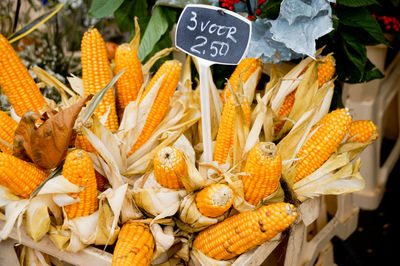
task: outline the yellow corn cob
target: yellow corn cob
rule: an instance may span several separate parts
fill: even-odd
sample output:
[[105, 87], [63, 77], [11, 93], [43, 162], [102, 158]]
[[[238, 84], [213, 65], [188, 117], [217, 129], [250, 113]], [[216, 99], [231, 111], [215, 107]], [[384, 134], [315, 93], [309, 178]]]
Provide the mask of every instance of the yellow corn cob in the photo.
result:
[[[214, 161], [218, 161], [220, 165], [226, 163], [229, 153], [233, 145], [234, 139], [234, 127], [235, 115], [236, 111], [234, 99], [233, 99], [232, 94], [224, 105], [218, 130], [214, 152]], [[245, 100], [241, 105], [244, 113], [246, 117], [248, 123], [250, 124], [250, 106], [246, 98]]]
[[44, 96], [41, 93], [35, 82], [13, 48], [5, 37], [0, 34], [0, 84], [17, 115], [21, 117], [26, 112], [30, 110], [40, 114], [47, 106]]
[[[318, 76], [319, 88], [326, 82], [332, 79], [332, 78], [335, 73], [335, 61], [332, 55], [330, 54], [319, 59], [318, 60]], [[278, 113], [278, 117], [284, 118], [289, 115], [294, 104], [296, 89], [286, 96], [282, 105]], [[283, 126], [286, 121], [280, 121], [275, 125], [274, 130], [275, 134], [278, 133]], [[301, 74], [307, 70], [305, 69]]]
[[295, 180], [296, 182], [308, 176], [320, 167], [331, 155], [336, 149], [347, 134], [350, 128], [352, 122], [352, 118], [347, 111], [344, 107], [343, 109], [338, 109], [331, 112], [326, 115], [310, 130], [314, 132], [303, 145], [297, 155], [297, 158], [301, 158], [297, 166]]
[[224, 184], [218, 184], [212, 184], [204, 188], [196, 194], [196, 198], [195, 199], [197, 207], [202, 214], [209, 217], [217, 217], [223, 214], [232, 206], [234, 197], [232, 189], [228, 186]]
[[[262, 62], [260, 58], [259, 59], [253, 58], [244, 58], [237, 66], [234, 71], [228, 80], [235, 92], [236, 91], [237, 91], [239, 78], [240, 76], [244, 84], [249, 78], [258, 68], [262, 66]], [[230, 97], [232, 93], [229, 87], [228, 83], [227, 83], [221, 95], [222, 102], [225, 103], [226, 99]], [[259, 80], [261, 77], [261, 72], [260, 70], [260, 74], [258, 78]]]
[[[95, 94], [107, 85], [111, 80], [111, 70], [104, 41], [102, 37], [96, 28], [90, 28], [84, 35], [81, 42], [81, 53], [82, 77], [85, 95]], [[99, 119], [110, 109], [105, 125], [108, 128], [112, 130], [117, 130], [119, 125], [116, 110], [114, 95], [111, 88], [104, 97], [101, 103], [99, 104], [94, 113]]]
[[193, 247], [199, 250], [206, 255], [217, 260], [227, 260], [250, 250], [274, 237], [274, 236], [288, 228], [295, 220], [297, 216], [297, 210], [292, 204], [286, 203], [277, 203], [261, 207], [255, 211], [247, 211], [230, 217], [223, 221], [200, 232], [193, 243]]
[[183, 184], [181, 181], [180, 176], [187, 176], [188, 172], [187, 165], [183, 156], [181, 152], [177, 149], [171, 146], [168, 146], [159, 150], [155, 156], [153, 161], [154, 169], [154, 174], [157, 181], [161, 186], [173, 189], [177, 189], [184, 188]]
[[318, 77], [319, 87], [320, 87], [326, 82], [332, 79], [332, 78], [335, 73], [335, 61], [332, 55], [333, 54], [329, 54], [325, 56], [324, 56], [319, 59], [318, 60]]
[[[14, 134], [16, 129], [18, 125], [18, 123], [7, 114], [5, 112], [1, 111], [0, 112], [0, 138], [11, 145], [13, 144]], [[0, 150], [6, 153], [11, 154], [13, 153], [12, 149], [0, 142]]]
[[140, 61], [137, 55], [137, 50], [131, 47], [127, 44], [121, 44], [117, 49], [115, 55], [115, 67], [114, 71], [117, 75], [122, 69], [126, 70], [116, 83], [116, 88], [117, 110], [121, 118], [125, 108], [129, 102], [136, 100], [138, 93], [143, 82], [143, 75]]
[[97, 153], [96, 149], [92, 146], [92, 145], [87, 139], [85, 136], [78, 133], [76, 136], [74, 144], [75, 146], [75, 148], [85, 150], [86, 152]]
[[47, 176], [46, 172], [38, 168], [32, 164], [27, 162], [8, 154], [0, 152], [0, 185], [6, 187], [13, 193], [18, 196], [25, 198], [29, 198], [30, 194], [45, 180]]
[[[281, 118], [285, 118], [289, 115], [294, 104], [295, 98], [295, 94], [297, 89], [295, 89], [295, 90], [288, 94], [285, 98], [279, 110], [278, 115]], [[279, 132], [282, 128], [285, 122], [285, 120], [281, 121], [279, 121], [274, 127], [274, 132], [275, 134]]]
[[138, 149], [150, 138], [153, 131], [159, 124], [164, 117], [166, 112], [169, 105], [170, 99], [173, 95], [177, 87], [180, 78], [182, 65], [179, 61], [175, 60], [169, 60], [164, 62], [150, 81], [142, 95], [140, 101], [144, 100], [143, 99], [161, 77], [165, 74], [164, 78], [152, 106], [147, 118], [144, 126], [136, 142], [129, 153], [128, 156], [134, 153]]
[[151, 260], [153, 255], [154, 245], [155, 247], [154, 239], [147, 224], [128, 221], [122, 227], [119, 233], [118, 238], [113, 255], [112, 260], [112, 266], [133, 265], [141, 266], [150, 265]]
[[245, 171], [247, 174], [242, 179], [244, 187], [245, 197], [246, 201], [253, 205], [257, 205], [259, 201], [275, 192], [278, 187], [282, 169], [282, 163], [281, 156], [273, 142], [260, 142], [253, 147], [248, 156], [245, 167]]
[[71, 193], [71, 196], [75, 198], [79, 197], [80, 201], [64, 207], [65, 212], [70, 220], [71, 219], [77, 217], [90, 215], [96, 211], [98, 207], [97, 190], [95, 171], [93, 167], [92, 162], [88, 154], [84, 150], [76, 149], [69, 152], [66, 157], [62, 173], [64, 177], [72, 183], [79, 186], [83, 186], [84, 188], [80, 193]]
[[[369, 140], [374, 141], [378, 137], [378, 133], [377, 128], [373, 121], [367, 120], [359, 120], [351, 123], [350, 130], [348, 137], [348, 139], [355, 138], [351, 141], [361, 143], [365, 142]], [[373, 137], [373, 139], [370, 138]]]

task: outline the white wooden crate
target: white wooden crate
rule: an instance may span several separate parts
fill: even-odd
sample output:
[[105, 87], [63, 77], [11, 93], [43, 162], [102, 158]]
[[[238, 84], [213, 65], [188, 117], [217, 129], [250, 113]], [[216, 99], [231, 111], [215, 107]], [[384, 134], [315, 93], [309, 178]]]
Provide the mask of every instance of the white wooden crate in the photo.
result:
[[377, 125], [380, 136], [377, 140], [364, 150], [360, 157], [362, 162], [361, 173], [367, 183], [364, 190], [353, 195], [355, 205], [363, 209], [372, 210], [376, 209], [379, 205], [382, 199], [388, 176], [399, 158], [400, 154], [400, 138], [397, 138], [396, 142], [387, 159], [383, 163], [380, 158], [382, 143], [382, 137], [385, 135], [383, 131], [384, 125], [384, 115], [390, 105], [395, 106], [394, 110], [398, 114], [392, 115], [393, 119], [390, 119], [391, 115], [389, 113], [390, 124], [399, 127], [400, 123], [399, 119], [400, 107], [399, 103], [400, 79], [400, 52], [387, 69], [383, 69], [383, 65], [386, 52], [382, 46], [373, 47], [369, 47], [368, 52], [371, 61], [381, 59], [381, 62], [378, 61], [374, 62], [385, 74], [385, 78], [380, 80], [376, 80], [366, 83], [352, 85], [346, 84], [343, 91], [343, 99], [345, 106], [349, 108], [354, 120], [372, 120]]
[[[326, 203], [325, 198], [321, 197], [310, 199], [302, 203], [299, 207], [299, 219], [291, 226], [289, 238], [285, 238], [283, 234], [278, 234], [275, 238], [246, 253], [239, 256], [233, 264], [235, 266], [281, 265], [276, 261], [276, 257], [284, 257], [284, 266], [313, 265], [315, 261], [319, 265], [333, 265], [333, 250], [330, 241], [335, 236], [345, 239], [352, 234], [357, 226], [358, 218], [358, 207], [352, 205], [351, 199], [351, 195], [344, 195], [333, 198], [335, 203], [333, 207]], [[111, 265], [112, 258], [112, 254], [99, 249], [95, 247], [88, 247], [81, 251], [74, 253], [59, 250], [46, 235], [40, 242], [33, 241], [26, 233], [22, 225], [19, 231], [14, 227], [8, 239], [0, 243], [10, 249], [10, 245], [17, 243], [33, 248], [57, 258], [72, 265], [87, 265], [106, 266]], [[12, 264], [11, 261], [15, 261], [15, 250], [13, 255], [5, 259], [4, 252], [0, 252], [0, 262], [4, 259], [11, 262], [3, 265], [15, 266], [20, 264]], [[197, 266], [203, 264], [193, 258], [189, 264]], [[328, 220], [328, 211], [334, 212], [334, 217]], [[312, 239], [309, 239], [310, 231], [310, 227], [314, 231]], [[4, 226], [5, 222], [0, 219], [0, 228]]]
[[[335, 207], [331, 207], [326, 201], [326, 197], [321, 197], [310, 200], [304, 203], [300, 206], [300, 212], [302, 216], [307, 217], [306, 219], [303, 218], [294, 225], [290, 236], [288, 242], [284, 266], [290, 266], [303, 265], [307, 266], [311, 265], [315, 265], [316, 261], [323, 262], [321, 265], [328, 265], [331, 261], [333, 264], [333, 250], [329, 250], [330, 241], [336, 236], [344, 240], [348, 237], [357, 229], [359, 208], [353, 205], [351, 195], [342, 195], [338, 196], [334, 196]], [[329, 208], [336, 210], [332, 218], [328, 218]]]
[[[112, 258], [112, 254], [106, 252], [97, 248], [93, 247], [88, 247], [80, 251], [75, 253], [63, 251], [57, 248], [49, 238], [48, 236], [43, 237], [42, 241], [36, 242], [27, 235], [23, 226], [18, 229], [14, 227], [9, 237], [6, 241], [13, 241], [20, 244], [36, 249], [42, 252], [57, 258], [62, 261], [64, 261], [73, 265], [80, 266], [94, 265], [99, 266], [107, 266], [111, 265]], [[4, 228], [5, 221], [0, 220], [0, 228]], [[11, 264], [3, 264], [13, 266], [15, 266]], [[1, 240], [0, 244], [4, 242]]]

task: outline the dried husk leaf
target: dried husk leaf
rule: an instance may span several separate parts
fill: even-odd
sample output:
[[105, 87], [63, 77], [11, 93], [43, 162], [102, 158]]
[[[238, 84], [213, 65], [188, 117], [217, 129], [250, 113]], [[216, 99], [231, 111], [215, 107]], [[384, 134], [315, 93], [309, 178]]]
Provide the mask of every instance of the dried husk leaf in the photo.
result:
[[59, 175], [47, 181], [41, 188], [36, 195], [56, 194], [77, 193], [78, 193], [84, 189], [85, 188], [76, 185], [72, 183], [63, 176]]
[[152, 261], [153, 263], [171, 248], [174, 243], [175, 238], [174, 233], [173, 227], [171, 226], [166, 226], [163, 228], [160, 224], [154, 223], [150, 225], [150, 228], [152, 233], [155, 241], [155, 250], [153, 254]]
[[49, 231], [50, 227], [50, 216], [48, 211], [47, 202], [41, 197], [39, 196], [32, 199], [29, 204], [25, 213], [25, 228], [28, 235], [35, 241], [40, 241], [45, 234]]
[[215, 224], [218, 222], [223, 220], [227, 216], [222, 215], [218, 217], [214, 218], [208, 217], [202, 214], [198, 209], [195, 201], [196, 193], [191, 193], [184, 198], [181, 203], [179, 207], [179, 220], [176, 220], [178, 227], [185, 231], [192, 232], [197, 232], [202, 230], [206, 228], [211, 225]]
[[195, 263], [196, 265], [218, 266], [230, 266], [236, 260], [234, 259], [226, 260], [222, 261], [216, 260], [209, 257], [204, 254], [199, 250], [193, 247], [190, 253], [191, 260], [192, 259]]
[[[295, 94], [295, 100], [291, 111], [288, 116], [288, 119], [292, 121], [297, 121], [305, 111], [309, 109], [311, 105], [316, 104], [320, 104], [317, 102], [313, 102], [313, 97], [316, 93], [318, 89], [318, 74], [316, 64], [316, 62], [312, 62], [308, 67], [302, 78], [300, 81]], [[287, 120], [277, 135], [278, 135], [278, 139], [279, 138], [293, 127], [293, 123]]]
[[158, 59], [159, 61], [159, 59], [169, 55], [172, 52], [177, 50], [176, 48], [172, 47], [170, 48], [165, 48], [162, 50], [153, 55], [143, 66], [143, 72], [144, 76], [148, 75], [150, 74], [150, 70], [151, 68]]
[[[218, 131], [218, 125], [220, 124], [223, 105], [219, 92], [213, 80], [213, 79], [210, 67], [207, 70], [207, 79], [209, 84], [210, 96], [210, 114], [211, 126], [211, 138], [214, 139], [216, 138]], [[197, 93], [197, 91], [200, 91], [200, 87], [198, 86], [195, 93]], [[201, 130], [201, 127], [202, 123], [199, 123], [200, 127], [199, 130]], [[200, 101], [200, 96], [196, 100]], [[196, 103], [200, 105], [200, 102]]]
[[[78, 97], [77, 97], [76, 93], [71, 90], [65, 85], [60, 81], [42, 68], [36, 66], [36, 67], [31, 68], [31, 69], [40, 80], [44, 82], [47, 86], [51, 87], [55, 87], [57, 89], [61, 96], [61, 100], [62, 106], [67, 107], [69, 107], [74, 102], [78, 101]], [[69, 97], [65, 94], [67, 93], [70, 97]]]
[[333, 194], [333, 195], [349, 193], [362, 190], [365, 186], [365, 182], [359, 172], [361, 161], [358, 159], [354, 164], [349, 160], [348, 153], [338, 155], [334, 154], [328, 161], [317, 170], [310, 175], [294, 184], [293, 188], [299, 200], [303, 201], [310, 198], [322, 195], [328, 195]]
[[9, 202], [5, 207], [5, 216], [6, 222], [4, 226], [0, 232], [0, 237], [2, 240], [7, 239], [16, 222], [17, 222], [17, 227], [19, 227], [20, 226], [23, 215], [29, 203], [29, 200], [25, 199], [21, 199], [21, 200]]
[[186, 194], [186, 190], [177, 190], [165, 188], [160, 186], [157, 182], [154, 176], [154, 172], [152, 172], [144, 175], [136, 181], [133, 190], [133, 196], [135, 201], [137, 205], [148, 213], [156, 217], [159, 219], [174, 215], [178, 211], [179, 205], [182, 199]]
[[[99, 204], [100, 208], [100, 215], [101, 221], [98, 225], [98, 231], [100, 228], [102, 229], [98, 237], [105, 236], [108, 238], [106, 242], [111, 241], [111, 236], [113, 236], [119, 231], [118, 222], [121, 212], [125, 215], [120, 219], [124, 221], [132, 217], [139, 217], [142, 215], [136, 213], [130, 214], [130, 205], [125, 202], [132, 197], [128, 197], [127, 194], [128, 185], [125, 184], [115, 189], [108, 189], [99, 195], [100, 200]], [[107, 198], [107, 205], [104, 198]], [[110, 213], [109, 208], [111, 209], [112, 213]], [[96, 243], [100, 241], [96, 239]]]
[[74, 91], [79, 95], [82, 97], [84, 97], [84, 91], [83, 80], [80, 78], [72, 74], [71, 73], [71, 77], [67, 77], [67, 79], [73, 91]]
[[87, 245], [82, 242], [76, 234], [71, 233], [71, 231], [67, 229], [63, 229], [63, 226], [55, 226], [51, 225], [49, 232], [49, 237], [50, 239], [55, 245], [58, 249], [71, 252], [77, 252], [84, 249]]
[[[120, 130], [127, 131], [124, 135], [123, 138], [126, 143], [128, 147], [125, 148], [124, 151], [126, 150], [126, 154], [128, 154], [130, 150], [133, 146], [140, 135], [153, 105], [155, 99], [157, 95], [163, 80], [165, 77], [165, 73], [156, 83], [153, 87], [146, 95], [139, 104], [139, 98], [135, 101], [127, 105], [133, 104], [132, 105], [136, 104], [136, 108], [133, 109], [132, 113], [125, 112], [123, 120], [125, 119], [125, 124], [129, 123], [127, 129], [120, 126]], [[125, 115], [127, 115], [126, 120], [125, 118]], [[130, 108], [130, 106], [128, 110], [132, 108]]]
[[279, 81], [282, 77], [283, 77], [294, 67], [291, 63], [285, 62], [281, 63], [283, 64], [269, 64], [271, 63], [264, 64], [264, 68], [263, 72], [266, 73], [265, 68], [270, 68], [270, 69], [269, 73], [267, 73], [270, 77], [270, 79], [266, 85], [264, 90], [265, 92], [266, 93], [272, 89]]
[[190, 193], [196, 190], [198, 190], [202, 188], [207, 185], [207, 180], [201, 175], [199, 171], [196, 167], [194, 162], [190, 159], [188, 157], [186, 153], [187, 152], [182, 151], [182, 154], [185, 160], [187, 167], [188, 171], [188, 175], [186, 176], [180, 176], [180, 178], [185, 188], [187, 193]]
[[133, 48], [137, 51], [139, 51], [140, 41], [140, 35], [141, 37], [139, 22], [138, 24], [138, 19], [135, 15], [134, 20], [135, 30], [135, 34], [131, 41], [130, 40], [129, 46]]
[[186, 58], [181, 79], [181, 88], [184, 92], [189, 93], [192, 91], [192, 85], [191, 66], [191, 62], [192, 58], [190, 55], [186, 55]]
[[96, 229], [99, 218], [99, 212], [98, 210], [91, 215], [78, 217], [71, 219], [67, 219], [67, 217], [64, 221], [63, 228], [65, 230], [70, 230], [72, 238], [72, 235], [76, 235], [83, 244], [89, 245], [93, 243], [94, 243], [96, 234]]
[[[127, 185], [123, 179], [122, 175], [120, 174], [119, 170], [115, 161], [110, 153], [107, 149], [101, 146], [101, 145], [105, 146], [100, 142], [93, 142], [94, 146], [99, 146], [95, 147], [101, 155], [100, 157], [98, 154], [89, 154], [92, 160], [94, 168], [106, 177], [109, 181], [112, 187], [112, 190], [106, 190], [103, 194], [107, 191], [108, 195], [123, 195], [123, 200], [121, 212], [121, 220], [124, 222], [130, 219], [137, 219], [143, 216], [137, 207], [133, 199], [133, 196], [127, 188]], [[119, 203], [120, 198], [117, 196], [109, 196], [109, 202], [114, 202], [110, 199], [113, 198], [118, 199], [116, 205], [110, 204], [113, 210], [116, 217], [118, 212], [117, 213], [116, 209]], [[92, 134], [89, 129], [84, 133], [89, 135]], [[96, 136], [92, 136], [93, 138], [97, 138]]]
[[16, 130], [13, 145], [13, 155], [19, 158], [26, 160], [26, 156], [38, 166], [45, 169], [49, 169], [57, 167], [64, 159], [67, 153], [68, 148], [74, 135], [73, 127], [80, 111], [87, 101], [91, 99], [90, 95], [84, 98], [83, 98], [73, 105], [53, 115], [36, 128], [35, 122], [41, 116], [31, 111], [24, 114]]
[[181, 92], [176, 92], [172, 100], [166, 115], [159, 125], [155, 130], [149, 140], [130, 156], [127, 160], [128, 169], [123, 174], [127, 176], [146, 173], [150, 167], [152, 161], [157, 150], [172, 144], [189, 128], [197, 122], [200, 118], [200, 110], [195, 106], [188, 104], [189, 98]]
[[22, 246], [21, 252], [19, 257], [20, 265], [23, 266], [33, 266], [31, 265], [40, 266], [49, 266], [51, 265], [50, 256], [35, 249], [26, 246]]
[[245, 200], [244, 193], [244, 188], [242, 180], [242, 176], [247, 174], [243, 173], [234, 174], [224, 173], [224, 178], [225, 180], [234, 192], [234, 198], [233, 207], [239, 212], [252, 211], [258, 209], [262, 205], [266, 205], [270, 204], [284, 201], [284, 192], [280, 184], [277, 189], [277, 190], [270, 195], [261, 200], [260, 203], [255, 206], [249, 203]]
[[249, 103], [252, 103], [254, 98], [255, 91], [257, 86], [263, 70], [262, 66], [259, 66], [252, 74], [243, 85], [243, 95], [247, 98]]
[[362, 151], [375, 141], [378, 136], [378, 132], [374, 132], [370, 139], [362, 143], [354, 142], [353, 143], [352, 139], [348, 139], [338, 147], [337, 152], [339, 153], [343, 153], [347, 152], [349, 155], [350, 160], [354, 160], [356, 158], [360, 155]]

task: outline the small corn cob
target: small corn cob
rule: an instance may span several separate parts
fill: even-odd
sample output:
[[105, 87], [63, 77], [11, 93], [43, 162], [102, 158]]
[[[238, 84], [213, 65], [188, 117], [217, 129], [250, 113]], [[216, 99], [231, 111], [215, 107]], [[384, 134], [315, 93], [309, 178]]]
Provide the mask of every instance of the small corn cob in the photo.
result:
[[157, 181], [161, 186], [173, 189], [179, 189], [184, 188], [183, 184], [181, 181], [180, 176], [187, 176], [188, 172], [187, 165], [182, 153], [177, 149], [171, 146], [168, 146], [159, 150], [155, 156], [153, 161], [154, 169], [154, 174]]
[[[249, 78], [258, 68], [262, 66], [262, 62], [260, 58], [256, 59], [257, 58], [244, 58], [237, 66], [234, 71], [231, 75], [228, 81], [232, 86], [235, 92], [236, 91], [237, 91], [239, 78], [240, 76], [244, 84]], [[221, 95], [222, 102], [225, 103], [226, 99], [230, 97], [232, 93], [230, 89], [228, 84], [226, 84], [224, 89]], [[257, 78], [260, 79], [261, 77], [261, 73], [260, 71], [260, 76]]]
[[29, 198], [32, 192], [45, 180], [47, 176], [46, 172], [38, 168], [32, 164], [27, 162], [8, 154], [0, 152], [0, 185], [6, 187], [13, 193], [18, 196], [25, 198]]
[[[232, 94], [224, 105], [218, 130], [217, 135], [213, 158], [214, 158], [214, 161], [218, 161], [219, 164], [225, 164], [229, 154], [234, 142], [234, 124], [236, 112], [235, 103]], [[250, 114], [251, 116], [250, 106], [246, 98], [245, 100], [241, 105], [244, 113], [246, 117], [248, 123], [250, 124]]]
[[265, 205], [254, 211], [247, 211], [230, 217], [223, 221], [200, 232], [193, 243], [193, 247], [199, 250], [206, 255], [217, 260], [228, 260], [250, 250], [274, 237], [274, 236], [288, 228], [295, 220], [297, 216], [297, 209], [291, 204], [282, 202], [269, 205]]
[[[319, 88], [326, 82], [332, 79], [332, 78], [335, 73], [335, 61], [332, 55], [330, 54], [319, 59], [318, 60], [318, 76]], [[297, 89], [286, 96], [282, 105], [278, 113], [278, 116], [284, 118], [289, 115], [294, 104], [295, 98], [295, 94]], [[278, 133], [283, 126], [286, 121], [280, 121], [275, 125], [274, 130], [275, 134]], [[303, 73], [307, 70], [305, 70], [301, 73]]]
[[95, 175], [96, 179], [97, 189], [101, 192], [105, 191], [105, 186], [110, 183], [109, 182], [107, 178], [102, 175], [97, 171], [95, 169]]
[[209, 217], [217, 217], [223, 214], [232, 206], [234, 197], [232, 189], [228, 186], [224, 184], [221, 184], [212, 184], [206, 187], [199, 192], [197, 194], [195, 199], [197, 207], [202, 214]]
[[[369, 140], [374, 141], [378, 137], [378, 133], [377, 128], [373, 121], [367, 120], [359, 120], [351, 123], [350, 130], [348, 137], [348, 139], [355, 138], [351, 141], [361, 143], [365, 142]], [[370, 138], [373, 137], [373, 139]]]
[[[278, 116], [282, 118], [286, 118], [289, 115], [294, 104], [295, 99], [296, 89], [295, 89], [285, 97], [285, 98], [280, 109], [279, 108]], [[275, 134], [279, 132], [282, 128], [285, 122], [284, 119], [283, 121], [279, 121], [276, 125], [275, 123], [274, 130]]]
[[155, 245], [153, 236], [147, 224], [128, 221], [122, 227], [119, 233], [118, 238], [113, 255], [112, 260], [112, 266], [126, 265], [145, 266], [150, 264], [152, 258]]
[[143, 82], [143, 74], [140, 61], [137, 55], [136, 49], [132, 48], [127, 44], [121, 44], [117, 49], [115, 55], [115, 67], [114, 71], [117, 75], [122, 69], [126, 69], [124, 73], [119, 79], [116, 84], [116, 88], [117, 110], [121, 118], [125, 108], [129, 102], [136, 100], [138, 93]]
[[[81, 41], [81, 53], [82, 77], [85, 95], [95, 94], [107, 85], [111, 80], [111, 70], [104, 41], [101, 35], [96, 28], [90, 28], [84, 35]], [[117, 130], [119, 125], [116, 110], [114, 95], [111, 88], [106, 94], [101, 102], [96, 109], [94, 113], [99, 119], [110, 109], [105, 125], [108, 128], [112, 130]]]
[[76, 136], [74, 146], [75, 144], [75, 148], [84, 150], [87, 152], [93, 153], [97, 153], [96, 149], [92, 146], [92, 145], [87, 139], [84, 135], [78, 133]]
[[30, 110], [40, 114], [47, 106], [44, 96], [41, 93], [34, 80], [29, 73], [28, 70], [20, 59], [11, 45], [5, 37], [0, 34], [0, 84], [17, 115], [21, 117], [26, 112]]
[[110, 61], [114, 59], [115, 58], [115, 54], [117, 49], [119, 45], [113, 42], [105, 42], [105, 44], [107, 52], [107, 56]]
[[350, 129], [350, 126], [352, 122], [352, 118], [346, 109], [342, 108], [333, 111], [324, 116], [311, 130], [313, 134], [303, 145], [297, 155], [297, 158], [301, 158], [297, 166], [295, 180], [296, 182], [308, 176], [320, 167], [331, 155], [336, 149], [347, 134]]
[[332, 54], [327, 54], [329, 55], [324, 56], [319, 59], [318, 60], [318, 77], [319, 87], [320, 87], [326, 82], [327, 82], [332, 79], [332, 78], [335, 73], [335, 60]]
[[178, 85], [180, 78], [182, 65], [179, 61], [175, 60], [169, 60], [164, 62], [150, 81], [142, 95], [140, 101], [141, 102], [147, 94], [153, 87], [160, 78], [165, 74], [164, 78], [157, 94], [154, 101], [144, 126], [136, 142], [129, 153], [128, 156], [134, 153], [138, 149], [150, 138], [153, 131], [159, 124], [164, 117], [166, 112], [169, 105], [170, 99], [173, 95]]
[[[13, 144], [14, 134], [16, 129], [18, 125], [18, 123], [7, 114], [5, 112], [1, 111], [0, 112], [0, 138], [5, 141], [11, 145]], [[6, 153], [11, 154], [13, 153], [12, 149], [0, 142], [0, 150]]]
[[244, 187], [245, 197], [246, 201], [253, 205], [257, 205], [259, 201], [275, 192], [278, 187], [282, 169], [282, 161], [281, 156], [273, 142], [260, 142], [253, 147], [248, 156], [245, 166], [245, 171], [247, 174], [242, 179]]
[[83, 216], [88, 216], [95, 212], [98, 208], [97, 187], [95, 173], [90, 157], [84, 150], [76, 149], [69, 152], [66, 157], [62, 173], [64, 177], [72, 183], [76, 185], [86, 187], [80, 193], [71, 193], [71, 196], [75, 198], [79, 197], [80, 201], [64, 207], [65, 212], [68, 218], [70, 219]]

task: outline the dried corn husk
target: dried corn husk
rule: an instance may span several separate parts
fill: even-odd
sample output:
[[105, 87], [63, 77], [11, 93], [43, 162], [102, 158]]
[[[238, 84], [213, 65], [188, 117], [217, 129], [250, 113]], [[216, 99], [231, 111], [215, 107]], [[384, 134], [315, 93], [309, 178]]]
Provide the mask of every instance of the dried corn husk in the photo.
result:
[[186, 190], [177, 190], [165, 188], [158, 184], [154, 176], [153, 172], [144, 175], [135, 182], [133, 189], [133, 196], [137, 205], [148, 213], [158, 218], [162, 218], [174, 215], [178, 210], [180, 202], [186, 194]]
[[174, 243], [175, 238], [174, 234], [174, 230], [172, 226], [168, 225], [163, 227], [159, 224], [158, 223], [154, 223], [149, 226], [153, 235], [155, 242], [155, 250], [153, 254], [152, 260], [153, 264], [156, 260], [158, 262], [157, 264], [162, 262], [165, 261], [165, 257], [168, 258], [167, 253], [167, 251], [171, 248]]
[[223, 174], [225, 180], [234, 192], [234, 198], [233, 207], [239, 212], [249, 211], [250, 210], [254, 210], [258, 208], [262, 205], [266, 205], [278, 202], [282, 202], [284, 199], [284, 192], [281, 186], [279, 185], [276, 191], [262, 200], [260, 202], [257, 206], [255, 206], [247, 202], [244, 197], [244, 189], [242, 180], [242, 176], [247, 174], [245, 173], [239, 173], [235, 174], [227, 173]]
[[328, 195], [332, 194], [335, 195], [349, 193], [362, 190], [365, 186], [365, 182], [359, 171], [360, 169], [361, 163], [359, 159], [354, 163], [351, 162], [347, 153], [333, 156], [317, 170], [310, 175], [294, 184], [293, 188], [299, 200], [304, 201], [305, 199], [323, 195]]
[[191, 193], [184, 198], [181, 203], [179, 207], [179, 219], [176, 220], [178, 227], [188, 232], [197, 232], [202, 230], [206, 228], [211, 225], [223, 220], [226, 216], [225, 214], [215, 218], [211, 218], [204, 215], [198, 210], [197, 206], [195, 201], [196, 193]]
[[234, 259], [226, 260], [222, 261], [213, 259], [207, 256], [197, 249], [196, 248], [192, 248], [190, 253], [191, 259], [195, 261], [196, 263], [200, 265], [217, 266], [227, 266], [232, 265], [232, 263], [236, 260]]
[[31, 248], [26, 246], [22, 246], [20, 253], [19, 259], [20, 263], [21, 266], [29, 266], [33, 265], [38, 266], [48, 266], [52, 265], [51, 262], [50, 256], [47, 254], [43, 253], [36, 249]]

